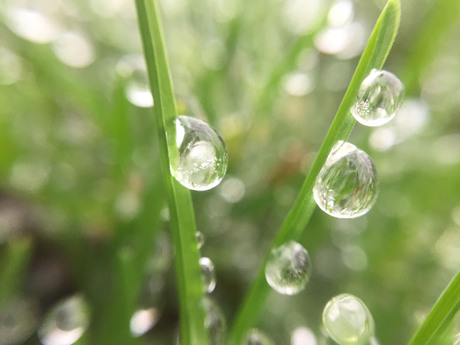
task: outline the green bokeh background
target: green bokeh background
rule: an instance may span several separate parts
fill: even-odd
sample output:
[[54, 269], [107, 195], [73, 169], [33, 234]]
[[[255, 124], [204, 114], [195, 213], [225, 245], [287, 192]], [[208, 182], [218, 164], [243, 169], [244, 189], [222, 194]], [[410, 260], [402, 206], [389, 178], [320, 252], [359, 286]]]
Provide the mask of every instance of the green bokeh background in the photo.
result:
[[[134, 82], [143, 82], [141, 47], [133, 2], [126, 0], [4, 0], [0, 2], [0, 344], [40, 344], [36, 331], [49, 309], [63, 298], [79, 293], [87, 299], [91, 312], [91, 327], [76, 344], [174, 344], [177, 336], [177, 304], [167, 210], [159, 178], [159, 156], [152, 110], [129, 102]], [[336, 2], [325, 0], [193, 0], [159, 1], [179, 112], [206, 120], [219, 131], [227, 145], [230, 163], [224, 183], [208, 192], [192, 192], [198, 227], [206, 239], [201, 253], [214, 261], [218, 285], [211, 296], [221, 308], [229, 324], [276, 233], [293, 202], [338, 107], [364, 45], [384, 2], [357, 0]], [[307, 289], [293, 298], [271, 293], [257, 327], [271, 336], [277, 344], [290, 344], [291, 334], [298, 327], [309, 327], [323, 343], [319, 322], [323, 306], [336, 294], [347, 292], [360, 297], [370, 309], [376, 322], [376, 334], [380, 344], [406, 344], [445, 286], [460, 267], [460, 5], [457, 0], [402, 0], [401, 27], [385, 67], [399, 76], [406, 85], [409, 104], [390, 124], [377, 129], [356, 125], [350, 141], [371, 155], [380, 175], [380, 195], [374, 208], [366, 215], [354, 220], [333, 219], [317, 209], [301, 241], [313, 261], [313, 275]], [[29, 303], [15, 326], [26, 323], [23, 339], [8, 343], [2, 310], [19, 300]], [[136, 340], [129, 335], [129, 318], [138, 308], [156, 308], [159, 322], [146, 334]]]

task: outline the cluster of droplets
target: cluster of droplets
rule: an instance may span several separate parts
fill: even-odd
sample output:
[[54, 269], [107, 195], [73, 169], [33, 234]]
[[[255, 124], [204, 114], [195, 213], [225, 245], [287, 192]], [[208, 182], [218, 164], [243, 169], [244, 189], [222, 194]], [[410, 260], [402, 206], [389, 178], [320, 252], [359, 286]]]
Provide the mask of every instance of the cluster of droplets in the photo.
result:
[[333, 148], [327, 159], [316, 180], [313, 190], [313, 196], [318, 206], [325, 212], [333, 217], [342, 218], [354, 218], [365, 214], [371, 209], [375, 202], [378, 192], [378, 182], [376, 169], [370, 157], [363, 151], [359, 149], [354, 145], [340, 140]]
[[310, 258], [307, 251], [298, 242], [290, 241], [282, 245], [273, 249], [268, 258], [265, 268], [265, 277], [268, 284], [276, 291], [285, 295], [293, 295], [297, 294], [303, 290], [310, 279], [312, 268]]
[[179, 183], [189, 189], [201, 191], [213, 188], [221, 182], [226, 172], [228, 163], [228, 156], [224, 142], [218, 133], [206, 123], [200, 120], [186, 116], [178, 116], [172, 123], [173, 128], [167, 133], [174, 133], [178, 152], [172, 152], [170, 159], [170, 169], [172, 174]]
[[374, 322], [371, 314], [369, 310], [362, 300], [350, 294], [341, 294], [331, 299], [324, 308], [322, 318], [324, 329], [328, 336], [340, 345], [360, 345], [369, 344], [369, 342], [374, 335]]

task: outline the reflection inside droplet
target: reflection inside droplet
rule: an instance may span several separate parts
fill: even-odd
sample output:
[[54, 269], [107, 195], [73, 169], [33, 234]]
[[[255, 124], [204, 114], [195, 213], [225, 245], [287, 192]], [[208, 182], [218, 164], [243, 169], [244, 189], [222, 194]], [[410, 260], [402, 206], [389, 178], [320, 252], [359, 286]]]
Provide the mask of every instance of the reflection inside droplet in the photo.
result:
[[333, 217], [342, 218], [353, 218], [361, 216], [367, 213], [372, 207], [376, 200], [378, 192], [378, 183], [376, 169], [371, 159], [364, 151], [360, 150], [354, 145], [340, 140], [333, 148], [318, 176], [313, 189], [314, 198], [318, 206], [325, 212]]
[[273, 249], [268, 258], [265, 269], [265, 276], [268, 283], [274, 290], [282, 294], [289, 295], [297, 294], [304, 289], [310, 278], [312, 268], [310, 259], [308, 253], [300, 244], [293, 241], [290, 241], [285, 244]]
[[213, 262], [208, 258], [206, 257], [202, 257], [199, 261], [200, 266], [201, 270], [202, 281], [203, 283], [205, 293], [209, 293], [213, 292], [216, 286], [216, 282], [214, 266]]
[[172, 174], [180, 184], [188, 188], [194, 190], [208, 190], [218, 185], [223, 178], [227, 170], [228, 158], [226, 149], [223, 141], [219, 134], [204, 122], [194, 118], [186, 116], [178, 116], [172, 124], [175, 126], [168, 131], [174, 131], [176, 136], [176, 141], [178, 152], [176, 156], [171, 157], [170, 164], [170, 169]]
[[333, 298], [329, 301], [324, 309], [322, 317], [323, 325], [328, 335], [335, 341], [341, 345], [360, 345], [364, 344], [370, 340], [374, 333], [374, 322], [371, 313], [363, 302], [358, 298], [349, 294], [342, 294]]

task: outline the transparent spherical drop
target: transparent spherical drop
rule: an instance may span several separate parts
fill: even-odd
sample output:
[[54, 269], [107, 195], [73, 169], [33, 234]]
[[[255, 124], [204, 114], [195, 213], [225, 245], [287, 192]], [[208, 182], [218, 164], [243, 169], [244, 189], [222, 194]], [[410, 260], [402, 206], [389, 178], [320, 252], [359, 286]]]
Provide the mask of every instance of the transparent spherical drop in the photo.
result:
[[247, 334], [242, 344], [243, 345], [274, 345], [274, 343], [268, 335], [267, 335], [263, 332], [257, 329], [251, 329]]
[[325, 331], [334, 341], [341, 345], [367, 345], [374, 334], [374, 322], [371, 313], [363, 302], [358, 298], [349, 294], [341, 294], [331, 299], [327, 304], [323, 311], [322, 320]]
[[290, 241], [272, 250], [267, 261], [265, 268], [265, 276], [268, 283], [273, 289], [282, 294], [289, 295], [295, 295], [304, 289], [310, 278], [312, 269], [310, 258], [307, 251], [298, 243], [293, 241]]
[[77, 295], [66, 299], [56, 305], [47, 313], [43, 322], [38, 331], [38, 335], [43, 345], [67, 345], [75, 343], [83, 334], [86, 330], [89, 324], [89, 309], [85, 299], [81, 296]]
[[390, 121], [394, 117], [396, 112], [401, 106], [403, 102], [405, 93], [403, 83], [393, 74], [384, 70], [373, 69], [367, 77], [362, 82], [356, 98], [356, 103], [349, 109], [357, 121], [366, 126], [380, 126]]
[[226, 321], [224, 316], [219, 306], [210, 298], [208, 296], [204, 297], [202, 302], [205, 313], [205, 327], [209, 333], [210, 343], [212, 345], [223, 345], [227, 330]]
[[223, 178], [226, 172], [228, 164], [228, 157], [225, 145], [219, 134], [207, 124], [200, 120], [186, 116], [178, 116], [174, 121], [178, 153], [176, 157], [171, 157], [170, 166], [171, 173], [176, 179], [180, 183], [187, 188], [201, 191], [210, 189], [218, 185]]
[[378, 194], [378, 181], [376, 169], [370, 157], [363, 151], [359, 149], [354, 145], [340, 140], [333, 148], [327, 159], [316, 180], [313, 190], [314, 199], [319, 207], [325, 212], [333, 217], [342, 218], [355, 218], [365, 214], [371, 209], [375, 202]]
[[202, 257], [199, 261], [200, 266], [201, 270], [202, 281], [203, 283], [205, 293], [209, 293], [213, 292], [216, 286], [216, 282], [214, 266], [213, 262], [208, 258], [206, 257]]
[[198, 249], [201, 249], [205, 242], [205, 237], [203, 233], [199, 231], [197, 231], [196, 234], [197, 241], [197, 245]]

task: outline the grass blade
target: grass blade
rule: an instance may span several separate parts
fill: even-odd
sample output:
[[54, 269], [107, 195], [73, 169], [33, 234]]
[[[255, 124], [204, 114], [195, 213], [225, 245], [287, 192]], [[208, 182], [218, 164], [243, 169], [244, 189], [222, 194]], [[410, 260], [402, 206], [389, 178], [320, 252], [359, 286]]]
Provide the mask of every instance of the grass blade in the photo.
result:
[[416, 333], [408, 345], [418, 345], [439, 344], [439, 337], [441, 337], [452, 322], [455, 316], [460, 309], [460, 273], [458, 273], [449, 284], [438, 299], [422, 325]]
[[[353, 128], [355, 121], [349, 110], [354, 101], [362, 80], [367, 76], [371, 69], [382, 67], [390, 50], [399, 27], [400, 13], [400, 5], [399, 0], [389, 0], [382, 12], [377, 22], [359, 62], [355, 72], [332, 124], [308, 175], [305, 180], [297, 199], [287, 216], [272, 246], [277, 246], [289, 240], [298, 240], [305, 228], [316, 206], [312, 193], [314, 183], [334, 144], [340, 140], [347, 140]], [[246, 331], [254, 324], [263, 306], [270, 289], [264, 278], [264, 264], [256, 278], [242, 306], [238, 312], [230, 334], [230, 344], [235, 345], [239, 344]]]
[[197, 245], [195, 221], [190, 191], [179, 184], [171, 175], [169, 169], [169, 158], [175, 154], [175, 133], [166, 133], [167, 123], [176, 117], [175, 101], [156, 4], [155, 0], [136, 0], [136, 6], [150, 85], [155, 102], [154, 113], [159, 134], [159, 142], [163, 177], [170, 214], [170, 222], [174, 243], [176, 272], [180, 309], [181, 335], [181, 343], [188, 345], [208, 345], [209, 339], [204, 325], [205, 313], [201, 305], [203, 291], [199, 263], [200, 254]]

